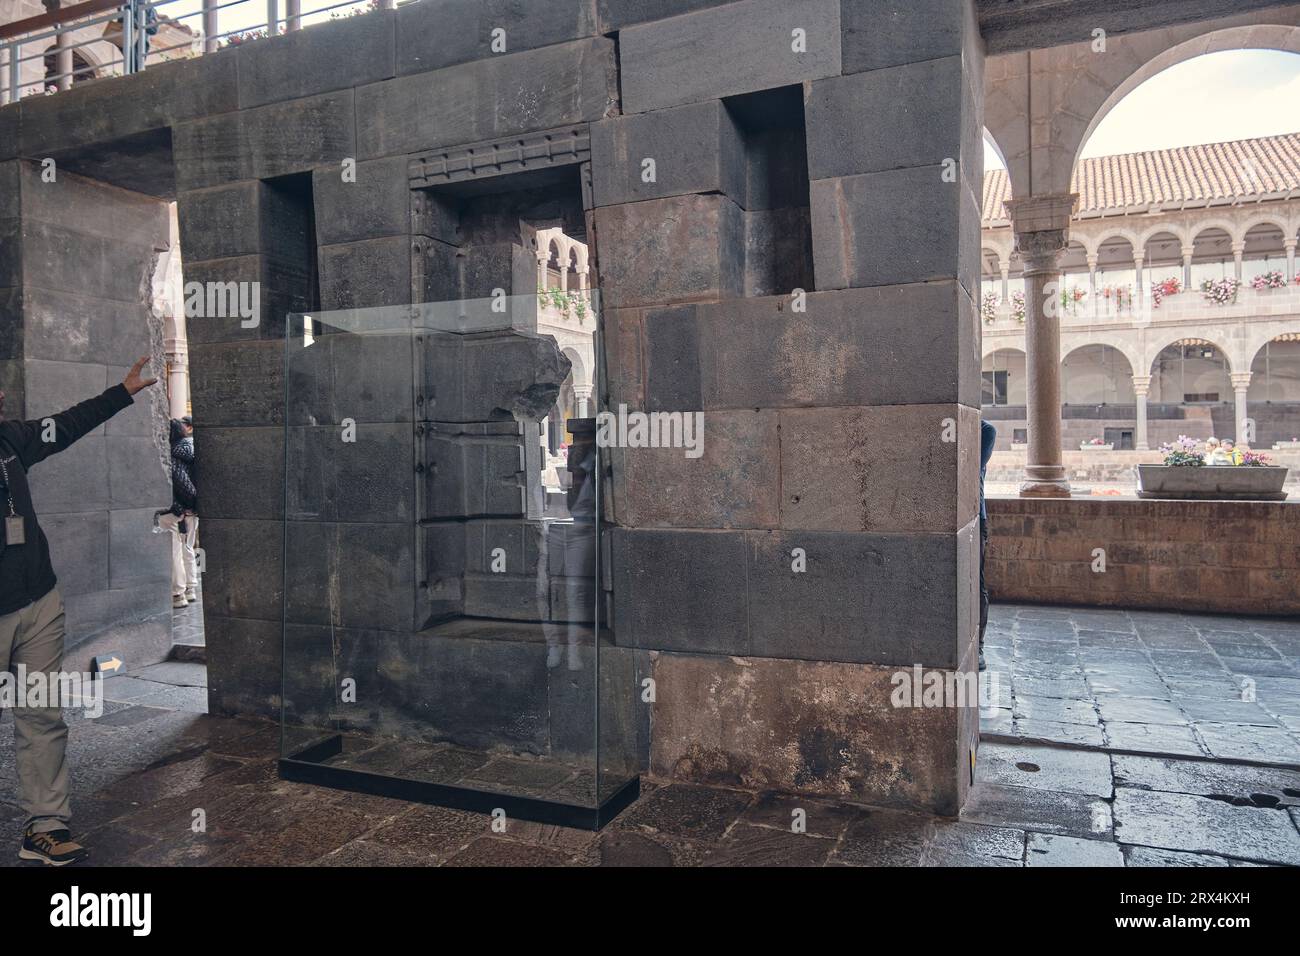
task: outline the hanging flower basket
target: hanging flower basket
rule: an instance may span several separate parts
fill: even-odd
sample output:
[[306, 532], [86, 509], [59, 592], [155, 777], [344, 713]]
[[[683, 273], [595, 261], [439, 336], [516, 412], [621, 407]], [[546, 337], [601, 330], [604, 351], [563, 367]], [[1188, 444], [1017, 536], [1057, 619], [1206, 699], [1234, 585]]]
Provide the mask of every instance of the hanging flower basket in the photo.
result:
[[1011, 309], [1013, 317], [1019, 323], [1024, 324], [1026, 317], [1026, 303], [1024, 291], [1016, 290], [1011, 292]]
[[1285, 288], [1287, 284], [1286, 276], [1281, 271], [1273, 270], [1255, 276], [1251, 281], [1252, 287], [1257, 291], [1262, 291]]
[[989, 291], [984, 293], [981, 299], [981, 314], [983, 320], [986, 325], [990, 325], [994, 324], [997, 318], [997, 311], [1000, 298], [997, 292]]
[[1171, 277], [1154, 284], [1151, 290], [1153, 308], [1159, 308], [1163, 300], [1167, 297], [1181, 293], [1183, 289], [1181, 280], [1176, 277]]
[[1241, 281], [1232, 277], [1216, 280], [1204, 280], [1201, 286], [1201, 291], [1205, 299], [1213, 304], [1222, 306], [1236, 304]]

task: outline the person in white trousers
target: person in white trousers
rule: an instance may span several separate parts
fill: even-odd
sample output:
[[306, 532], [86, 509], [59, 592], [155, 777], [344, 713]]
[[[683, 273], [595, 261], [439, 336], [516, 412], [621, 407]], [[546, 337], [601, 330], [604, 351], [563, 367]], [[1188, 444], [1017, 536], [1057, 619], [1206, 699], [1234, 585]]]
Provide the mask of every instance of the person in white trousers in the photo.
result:
[[173, 500], [171, 510], [159, 514], [158, 525], [172, 534], [172, 562], [173, 608], [183, 608], [197, 600], [198, 574], [196, 549], [198, 524], [195, 458], [192, 421], [187, 416], [183, 419], [171, 419], [169, 439], [171, 448]]

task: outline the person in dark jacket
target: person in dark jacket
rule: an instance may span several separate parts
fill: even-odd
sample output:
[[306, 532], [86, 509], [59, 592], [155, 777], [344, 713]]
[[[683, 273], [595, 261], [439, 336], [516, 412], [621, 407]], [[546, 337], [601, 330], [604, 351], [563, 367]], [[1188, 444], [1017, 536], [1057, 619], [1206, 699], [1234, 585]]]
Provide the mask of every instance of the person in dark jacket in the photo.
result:
[[984, 639], [988, 621], [989, 597], [985, 575], [985, 556], [988, 539], [988, 522], [984, 487], [987, 466], [991, 458], [997, 434], [994, 426], [986, 420], [981, 420], [980, 479], [979, 510], [980, 558], [979, 661], [979, 671], [987, 669], [984, 657]]
[[184, 419], [172, 419], [169, 424], [169, 444], [171, 452], [171, 475], [173, 499], [171, 507], [159, 513], [158, 525], [172, 533], [173, 549], [173, 608], [182, 608], [197, 601], [198, 574], [196, 549], [198, 520], [198, 500], [195, 482], [195, 457], [192, 426], [187, 415]]
[[[63, 450], [131, 404], [135, 394], [158, 380], [141, 376], [148, 357], [143, 357], [131, 369], [123, 382], [58, 414], [28, 421], [3, 420], [4, 393], [0, 393], [0, 507], [3, 511], [3, 548], [0, 552], [0, 672], [24, 668], [27, 673], [58, 674], [63, 664], [65, 617], [47, 542], [33, 508], [27, 472], [47, 457]], [[27, 819], [19, 857], [61, 866], [86, 858], [87, 849], [71, 840], [68, 771], [65, 758], [67, 727], [57, 700], [54, 707], [14, 707], [19, 806]]]

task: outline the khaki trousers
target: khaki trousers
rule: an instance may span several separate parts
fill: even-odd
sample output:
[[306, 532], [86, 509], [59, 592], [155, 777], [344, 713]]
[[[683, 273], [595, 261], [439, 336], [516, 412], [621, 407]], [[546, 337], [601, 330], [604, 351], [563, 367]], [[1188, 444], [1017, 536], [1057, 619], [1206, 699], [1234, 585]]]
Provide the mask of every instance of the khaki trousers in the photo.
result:
[[[26, 817], [26, 825], [33, 833], [68, 828], [70, 817], [68, 769], [65, 756], [68, 731], [60, 706], [46, 708], [14, 707], [17, 775], [20, 807]], [[57, 588], [21, 610], [0, 617], [0, 671], [16, 672], [18, 665], [25, 665], [26, 673], [57, 674], [62, 668], [64, 650], [65, 618], [63, 602]]]
[[196, 551], [198, 516], [191, 514], [186, 517], [187, 532], [182, 534], [179, 529], [180, 518], [169, 513], [159, 516], [158, 522], [160, 527], [167, 529], [172, 536], [172, 587], [173, 597], [183, 596], [187, 591], [194, 591], [198, 585], [198, 575]]

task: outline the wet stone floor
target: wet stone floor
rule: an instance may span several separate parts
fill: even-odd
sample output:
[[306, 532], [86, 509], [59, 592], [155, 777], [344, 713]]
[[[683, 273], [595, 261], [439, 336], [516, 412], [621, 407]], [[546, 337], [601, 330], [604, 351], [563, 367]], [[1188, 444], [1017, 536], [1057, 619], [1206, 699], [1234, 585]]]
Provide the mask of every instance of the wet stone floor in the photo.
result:
[[[1005, 706], [987, 722], [975, 784], [959, 820], [768, 793], [646, 780], [642, 797], [599, 834], [514, 820], [496, 834], [486, 816], [283, 781], [275, 772], [279, 732], [273, 723], [201, 714], [201, 665], [168, 664], [112, 680], [104, 715], [93, 720], [69, 710], [75, 828], [99, 865], [474, 865], [1137, 866], [1300, 865], [1300, 763], [1295, 754], [1300, 677], [1295, 672], [1300, 625], [1141, 613], [998, 607], [990, 633], [991, 666], [1007, 672]], [[16, 803], [11, 717], [0, 718], [0, 849], [4, 865], [24, 865], [15, 858], [22, 824]], [[1256, 681], [1253, 702], [1225, 690], [1245, 675]], [[791, 832], [797, 809], [807, 830]]]

